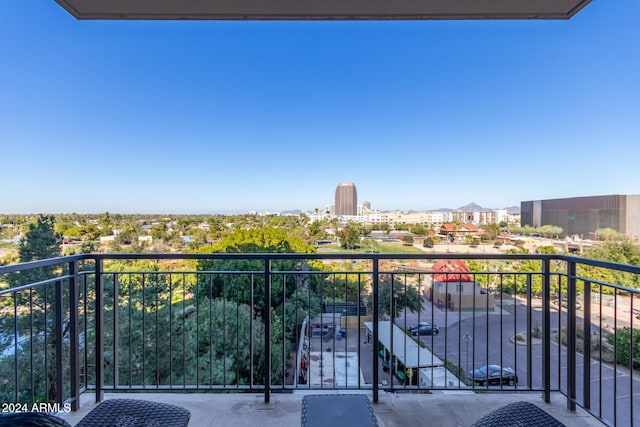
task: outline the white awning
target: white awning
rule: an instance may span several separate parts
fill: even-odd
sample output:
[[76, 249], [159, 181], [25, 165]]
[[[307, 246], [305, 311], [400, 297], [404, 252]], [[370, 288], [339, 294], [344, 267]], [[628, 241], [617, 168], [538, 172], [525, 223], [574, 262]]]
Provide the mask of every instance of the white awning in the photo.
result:
[[[378, 340], [385, 348], [395, 355], [398, 360], [407, 368], [438, 367], [445, 366], [444, 362], [436, 356], [427, 348], [420, 347], [418, 343], [395, 324], [389, 321], [378, 321]], [[366, 327], [372, 334], [373, 328], [373, 322], [365, 322]], [[391, 341], [392, 325], [393, 327], [393, 351], [391, 351]]]

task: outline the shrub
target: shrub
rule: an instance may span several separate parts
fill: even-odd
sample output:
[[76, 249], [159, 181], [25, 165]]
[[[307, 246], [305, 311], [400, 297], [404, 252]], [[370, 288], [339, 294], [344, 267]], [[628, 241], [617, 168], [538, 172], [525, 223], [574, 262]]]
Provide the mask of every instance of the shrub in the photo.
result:
[[[612, 345], [616, 345], [616, 362], [625, 366], [629, 366], [631, 362], [634, 369], [636, 368], [640, 368], [640, 330], [636, 329], [632, 329], [628, 327], [623, 327], [625, 328], [617, 329], [616, 334], [611, 334], [607, 336], [607, 341]], [[632, 344], [632, 356], [631, 361], [629, 351]]]
[[540, 338], [542, 337], [542, 333], [541, 328], [539, 325], [535, 325], [532, 329], [532, 337], [536, 338]]

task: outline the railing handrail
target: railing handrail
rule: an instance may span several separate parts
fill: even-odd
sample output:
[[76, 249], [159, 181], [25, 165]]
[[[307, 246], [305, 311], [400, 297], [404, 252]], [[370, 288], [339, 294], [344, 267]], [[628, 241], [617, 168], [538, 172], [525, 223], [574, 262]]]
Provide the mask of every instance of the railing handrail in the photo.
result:
[[111, 253], [107, 254], [101, 253], [78, 254], [8, 265], [0, 267], [0, 275], [19, 271], [52, 266], [73, 261], [90, 260], [136, 260], [140, 259], [161, 260], [184, 259], [188, 260], [211, 259], [251, 259], [255, 260], [274, 259], [343, 259], [382, 260], [397, 259], [401, 260], [420, 259], [472, 259], [487, 260], [498, 259], [507, 260], [512, 259], [516, 260], [520, 259], [541, 260], [545, 259], [565, 261], [618, 270], [636, 274], [640, 274], [640, 266], [593, 259], [573, 255], [559, 254], [524, 254], [450, 253], [401, 254], [391, 253], [341, 253], [329, 254], [307, 253]]
[[36, 288], [40, 286], [49, 284], [53, 284], [60, 281], [67, 280], [73, 277], [73, 275], [63, 275], [57, 276], [44, 280], [14, 287], [2, 290], [0, 290], [0, 296], [11, 293], [24, 291], [32, 288]]
[[624, 264], [608, 261], [599, 260], [568, 255], [561, 254], [563, 255], [554, 255], [557, 259], [569, 262], [573, 262], [597, 267], [607, 268], [635, 274], [640, 274], [640, 266], [630, 265], [632, 264]]
[[77, 254], [79, 255], [74, 255], [51, 258], [8, 265], [6, 266], [0, 266], [0, 275], [5, 274], [14, 273], [19, 271], [30, 270], [38, 268], [49, 267], [90, 258], [90, 255], [86, 254]]
[[[4, 266], [0, 266], [0, 275], [39, 268], [48, 267], [86, 260], [92, 261], [105, 260], [174, 260], [178, 259], [191, 260], [239, 259], [248, 260], [277, 260], [281, 259], [296, 260], [350, 259], [369, 260], [433, 260], [448, 259], [499, 260], [556, 260], [604, 268], [634, 274], [640, 274], [640, 266], [631, 265], [561, 254], [507, 254], [435, 253], [413, 254], [392, 254], [388, 253], [378, 254], [356, 253], [321, 254], [313, 253], [304, 254], [298, 253], [209, 253], [205, 254], [187, 253], [142, 253], [128, 254], [124, 253], [110, 254], [91, 253], [59, 257]], [[620, 290], [632, 293], [640, 293], [638, 289], [631, 288], [615, 285]], [[277, 273], [287, 273], [282, 270]], [[0, 290], [0, 295], [6, 292]]]

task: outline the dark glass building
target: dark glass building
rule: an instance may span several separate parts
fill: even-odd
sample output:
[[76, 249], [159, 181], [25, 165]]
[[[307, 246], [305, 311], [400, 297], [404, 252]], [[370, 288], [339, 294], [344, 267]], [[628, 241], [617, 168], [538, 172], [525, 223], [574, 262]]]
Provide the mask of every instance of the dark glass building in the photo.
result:
[[521, 202], [521, 224], [536, 227], [547, 225], [552, 225], [560, 227], [564, 230], [563, 235], [580, 235], [586, 238], [593, 237], [597, 229], [610, 228], [631, 237], [640, 236], [640, 195], [606, 195], [604, 196], [594, 196]]
[[341, 183], [337, 186], [335, 194], [335, 208], [334, 214], [338, 216], [347, 215], [357, 215], [357, 193], [355, 185], [352, 183], [349, 182], [345, 183]]

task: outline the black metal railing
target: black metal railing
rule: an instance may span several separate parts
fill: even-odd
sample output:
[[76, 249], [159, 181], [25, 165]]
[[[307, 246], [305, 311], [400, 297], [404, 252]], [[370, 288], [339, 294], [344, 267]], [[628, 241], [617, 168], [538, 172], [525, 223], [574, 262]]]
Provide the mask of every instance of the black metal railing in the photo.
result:
[[[0, 267], [0, 279], [13, 286], [0, 292], [0, 401], [17, 403], [68, 402], [76, 410], [80, 394], [91, 389], [101, 401], [104, 392], [232, 390], [260, 392], [268, 402], [272, 393], [304, 389], [368, 389], [377, 401], [379, 391], [408, 392], [423, 390], [469, 389], [495, 392], [540, 391], [548, 403], [552, 391], [565, 394], [569, 410], [579, 405], [598, 418], [613, 425], [634, 425], [638, 385], [635, 370], [638, 366], [637, 301], [640, 267], [560, 255], [449, 254], [407, 255], [359, 254], [322, 255], [292, 254], [98, 254], [74, 256]], [[493, 375], [486, 366], [501, 366]], [[463, 260], [470, 268], [466, 272], [458, 260]]]

